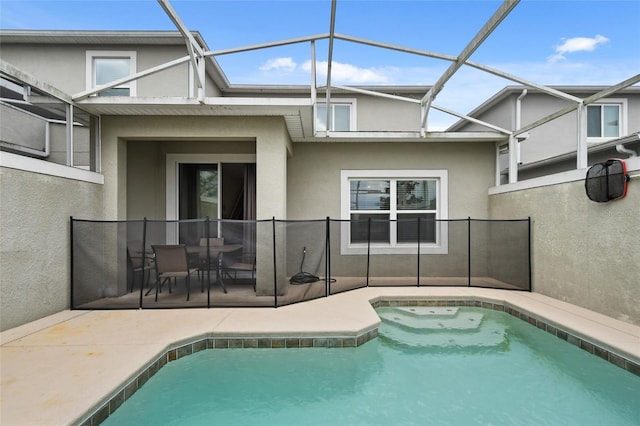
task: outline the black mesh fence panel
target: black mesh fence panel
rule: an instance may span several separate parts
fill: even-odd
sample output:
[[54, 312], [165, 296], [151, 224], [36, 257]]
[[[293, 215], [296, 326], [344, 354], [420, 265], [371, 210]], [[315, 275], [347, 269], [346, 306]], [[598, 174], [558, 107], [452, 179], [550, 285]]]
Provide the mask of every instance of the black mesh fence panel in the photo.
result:
[[[433, 220], [411, 217], [399, 222], [374, 219], [293, 221], [270, 220], [260, 221], [213, 220], [206, 219], [178, 221], [72, 221], [72, 309], [109, 309], [209, 307], [282, 306], [368, 286], [467, 286], [524, 290], [531, 290], [529, 220]], [[407, 254], [396, 254], [388, 247], [394, 244]], [[400, 235], [396, 241], [390, 241], [394, 235]], [[368, 241], [374, 230], [376, 237]]]
[[366, 228], [367, 224], [366, 220], [353, 221], [343, 220], [329, 220], [329, 242], [328, 246], [330, 251], [329, 262], [330, 273], [329, 280], [329, 293], [333, 294], [367, 286], [367, 270], [368, 262], [366, 250], [362, 253], [352, 254], [347, 249], [349, 238], [352, 234], [352, 226], [359, 228]]
[[98, 222], [73, 220], [72, 297], [72, 308], [85, 309], [139, 308], [139, 300], [135, 291], [149, 279], [148, 270], [142, 267], [145, 261], [142, 257], [143, 221], [115, 222]]
[[530, 267], [529, 258], [530, 254], [529, 229], [529, 220], [503, 220], [499, 221], [477, 220], [471, 220], [471, 285], [478, 287], [498, 288], [522, 290], [530, 290]]
[[435, 223], [439, 247], [432, 248], [428, 246], [421, 248], [419, 282], [421, 286], [468, 286], [468, 220], [453, 220], [445, 221], [437, 220]]
[[312, 221], [276, 221], [276, 245], [278, 256], [277, 261], [279, 297], [278, 302], [279, 306], [326, 296], [326, 244], [327, 224], [325, 220], [316, 220]]

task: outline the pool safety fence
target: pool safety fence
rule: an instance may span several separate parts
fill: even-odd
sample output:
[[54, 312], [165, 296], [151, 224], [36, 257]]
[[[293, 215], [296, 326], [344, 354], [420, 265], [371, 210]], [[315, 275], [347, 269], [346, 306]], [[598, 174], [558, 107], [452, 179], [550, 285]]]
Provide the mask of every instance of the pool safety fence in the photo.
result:
[[417, 216], [400, 220], [381, 219], [372, 214], [347, 220], [327, 219], [311, 220], [256, 220], [252, 221], [205, 219], [171, 221], [159, 220], [99, 221], [71, 219], [71, 309], [132, 309], [242, 307], [278, 307], [365, 287], [406, 286], [440, 286], [479, 287], [531, 291], [531, 219], [497, 220], [473, 219], [439, 220]]

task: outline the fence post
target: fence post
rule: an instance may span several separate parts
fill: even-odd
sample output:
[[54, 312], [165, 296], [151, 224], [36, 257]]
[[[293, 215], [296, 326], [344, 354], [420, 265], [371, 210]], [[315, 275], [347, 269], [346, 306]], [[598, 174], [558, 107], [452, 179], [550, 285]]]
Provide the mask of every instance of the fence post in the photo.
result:
[[417, 287], [420, 287], [420, 247], [421, 243], [420, 234], [420, 228], [421, 220], [420, 216], [418, 216], [417, 221], [417, 245], [418, 243], [417, 250]]
[[369, 286], [370, 266], [370, 246], [371, 240], [370, 242], [371, 226], [371, 217], [369, 217], [368, 220], [368, 228], [367, 249], [367, 263], [366, 280], [366, 284], [367, 288]]
[[471, 219], [472, 218], [468, 217], [468, 286], [471, 287]]
[[531, 235], [531, 218], [529, 215], [528, 220], [528, 260], [529, 276], [528, 291], [531, 292], [532, 290], [532, 267], [531, 246], [532, 242]]
[[331, 273], [330, 258], [330, 219], [328, 215], [326, 218], [326, 228], [325, 251], [325, 297], [328, 297], [330, 293], [330, 277]]
[[[142, 241], [142, 275], [140, 287], [139, 304], [139, 309], [142, 309], [143, 303], [143, 290], [145, 281], [146, 249], [146, 235], [147, 219], [145, 216], [143, 219], [143, 227], [142, 234], [143, 232]], [[135, 283], [135, 272], [133, 278]], [[151, 271], [148, 272], [151, 274]]]
[[210, 264], [211, 260], [210, 259], [210, 219], [207, 214], [205, 221], [205, 235], [207, 239], [206, 259], [207, 259], [206, 263], [207, 267], [207, 307], [209, 308], [211, 307], [210, 302], [210, 289], [211, 285], [210, 276], [211, 271]]
[[74, 246], [73, 223], [74, 221], [73, 216], [70, 216], [70, 282], [70, 288], [71, 292], [70, 297], [70, 309], [75, 309], [74, 300]]
[[277, 261], [276, 244], [276, 234], [275, 219], [275, 215], [272, 218], [272, 228], [273, 236], [272, 234], [273, 242], [273, 260], [274, 294], [274, 307], [278, 308], [277, 291], [277, 276], [276, 265]]

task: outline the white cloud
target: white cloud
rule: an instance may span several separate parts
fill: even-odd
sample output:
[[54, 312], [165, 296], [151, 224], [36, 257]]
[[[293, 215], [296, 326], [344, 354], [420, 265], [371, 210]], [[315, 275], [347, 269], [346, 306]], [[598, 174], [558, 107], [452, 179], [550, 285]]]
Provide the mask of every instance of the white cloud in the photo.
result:
[[[355, 84], [372, 84], [389, 83], [390, 79], [381, 68], [362, 68], [349, 64], [333, 61], [331, 71], [332, 83], [339, 83], [339, 82]], [[317, 61], [316, 66], [318, 76], [327, 77], [327, 61]], [[300, 66], [304, 71], [311, 72], [311, 61], [307, 61]]]
[[594, 51], [598, 45], [608, 42], [609, 39], [601, 35], [597, 35], [593, 38], [581, 37], [577, 37], [564, 39], [563, 43], [555, 47], [555, 54], [549, 57], [549, 62], [554, 63], [566, 59], [564, 54], [585, 51]]
[[295, 71], [297, 67], [296, 62], [290, 57], [281, 57], [268, 60], [266, 63], [258, 68], [262, 71], [278, 71], [290, 73]]

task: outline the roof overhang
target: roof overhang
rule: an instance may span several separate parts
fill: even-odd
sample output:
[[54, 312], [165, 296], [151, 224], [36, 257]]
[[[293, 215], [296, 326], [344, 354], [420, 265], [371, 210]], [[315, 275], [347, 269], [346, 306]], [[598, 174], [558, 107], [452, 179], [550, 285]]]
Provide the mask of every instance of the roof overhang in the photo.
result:
[[183, 97], [154, 97], [150, 98], [110, 97], [91, 97], [76, 103], [77, 106], [92, 114], [104, 116], [207, 116], [230, 117], [283, 117], [290, 137], [293, 142], [461, 142], [504, 142], [509, 137], [499, 132], [460, 132], [456, 133], [438, 132], [429, 132], [422, 137], [419, 131], [341, 132], [320, 132], [313, 135], [313, 109], [311, 100], [307, 98], [266, 98], [244, 97], [206, 97], [203, 104], [196, 99]]

